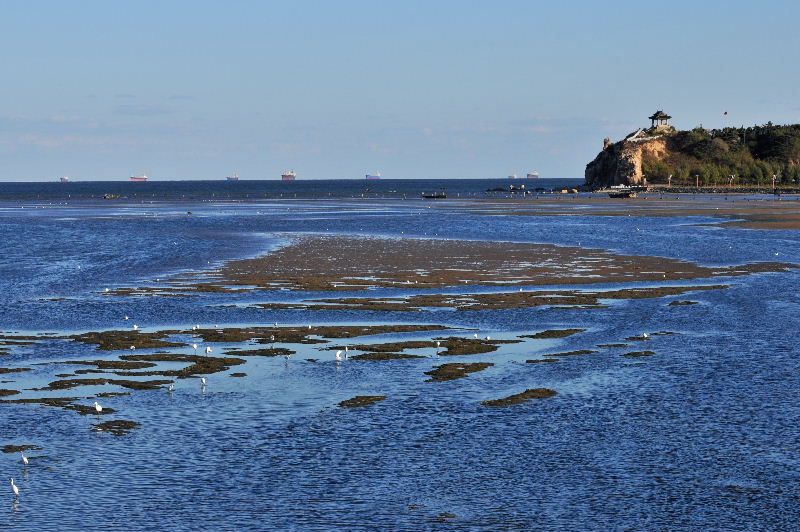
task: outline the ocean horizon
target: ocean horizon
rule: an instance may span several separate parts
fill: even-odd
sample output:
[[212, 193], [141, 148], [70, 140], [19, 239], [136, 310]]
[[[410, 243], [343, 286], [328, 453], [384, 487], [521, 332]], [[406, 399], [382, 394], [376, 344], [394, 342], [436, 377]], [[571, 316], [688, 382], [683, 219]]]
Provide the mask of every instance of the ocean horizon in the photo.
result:
[[129, 198], [186, 199], [208, 198], [251, 199], [270, 197], [319, 198], [367, 197], [378, 198], [410, 198], [419, 197], [424, 193], [444, 192], [450, 197], [480, 197], [499, 188], [522, 187], [534, 193], [537, 188], [548, 191], [557, 188], [581, 186], [583, 179], [506, 179], [324, 179], [285, 181], [278, 179], [267, 180], [243, 179], [237, 181], [217, 180], [155, 180], [143, 182], [116, 181], [71, 181], [67, 183], [48, 181], [24, 182], [0, 182], [0, 199], [10, 200], [35, 197], [42, 199], [90, 199], [110, 195]]

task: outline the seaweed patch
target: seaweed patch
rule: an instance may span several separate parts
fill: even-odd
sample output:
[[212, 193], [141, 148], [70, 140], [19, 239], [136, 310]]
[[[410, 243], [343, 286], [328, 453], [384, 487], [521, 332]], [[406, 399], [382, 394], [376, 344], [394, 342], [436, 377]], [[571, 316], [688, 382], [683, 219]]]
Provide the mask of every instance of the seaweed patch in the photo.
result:
[[132, 430], [141, 426], [141, 423], [127, 420], [110, 420], [95, 424], [94, 423], [92, 431], [97, 432], [107, 432], [113, 435], [118, 436], [124, 435], [128, 433]]
[[499, 399], [482, 401], [482, 404], [486, 406], [495, 407], [502, 407], [525, 403], [533, 399], [542, 399], [552, 397], [558, 394], [556, 391], [548, 388], [536, 388], [532, 389], [528, 389], [523, 392]]
[[377, 396], [357, 396], [353, 398], [340, 402], [338, 406], [345, 408], [351, 408], [368, 406], [380, 401], [384, 400], [388, 397], [384, 395]]
[[646, 350], [642, 351], [637, 351], [625, 353], [619, 356], [621, 356], [631, 358], [651, 356], [655, 354], [655, 352], [653, 351]]
[[467, 377], [471, 373], [484, 370], [494, 365], [493, 363], [483, 362], [475, 363], [450, 363], [439, 365], [432, 370], [424, 373], [432, 377], [425, 382], [445, 381]]
[[571, 336], [578, 333], [585, 332], [587, 329], [554, 329], [542, 331], [534, 334], [528, 335], [522, 335], [519, 337], [526, 338], [536, 339], [553, 338], [563, 338]]

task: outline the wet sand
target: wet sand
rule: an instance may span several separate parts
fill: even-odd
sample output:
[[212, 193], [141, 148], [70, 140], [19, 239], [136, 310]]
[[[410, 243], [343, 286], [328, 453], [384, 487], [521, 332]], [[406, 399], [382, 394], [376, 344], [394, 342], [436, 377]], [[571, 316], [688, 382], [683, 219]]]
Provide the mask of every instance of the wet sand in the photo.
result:
[[551, 195], [534, 198], [493, 199], [465, 206], [464, 210], [475, 213], [535, 216], [570, 215], [652, 217], [718, 217], [720, 227], [736, 227], [766, 230], [783, 230], [800, 229], [800, 196], [770, 197], [755, 199], [738, 193], [700, 195], [651, 192], [635, 198], [615, 199], [599, 194], [587, 196], [576, 196], [572, 195], [556, 196]]
[[731, 267], [710, 268], [671, 258], [614, 254], [604, 250], [525, 243], [452, 240], [373, 238], [350, 236], [298, 236], [288, 245], [260, 258], [234, 261], [212, 274], [220, 284], [246, 285], [263, 288], [316, 291], [355, 290], [373, 287], [396, 287], [437, 288], [470, 284], [511, 286], [520, 284], [533, 285], [611, 283], [674, 280], [686, 280], [726, 276], [746, 275], [751, 273], [785, 271], [794, 265], [776, 262], [763, 262]]

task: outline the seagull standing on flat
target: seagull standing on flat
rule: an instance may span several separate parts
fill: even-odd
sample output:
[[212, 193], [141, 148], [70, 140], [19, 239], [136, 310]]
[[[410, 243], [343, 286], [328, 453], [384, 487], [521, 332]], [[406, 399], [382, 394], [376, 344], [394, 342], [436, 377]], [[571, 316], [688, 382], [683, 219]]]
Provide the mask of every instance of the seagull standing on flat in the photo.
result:
[[28, 459], [24, 454], [24, 452], [20, 451], [21, 459], [24, 465], [28, 465], [29, 464], [29, 460]]
[[94, 407], [97, 413], [101, 413], [103, 409], [103, 408], [99, 403], [95, 401], [94, 403]]

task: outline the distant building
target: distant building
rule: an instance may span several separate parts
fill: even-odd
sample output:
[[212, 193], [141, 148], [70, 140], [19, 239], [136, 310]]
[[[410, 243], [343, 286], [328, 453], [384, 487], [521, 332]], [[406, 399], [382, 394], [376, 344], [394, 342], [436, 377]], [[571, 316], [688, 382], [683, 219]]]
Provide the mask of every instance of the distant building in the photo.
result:
[[648, 118], [651, 120], [651, 128], [656, 129], [663, 127], [671, 127], [669, 121], [672, 117], [661, 110], [658, 111]]

